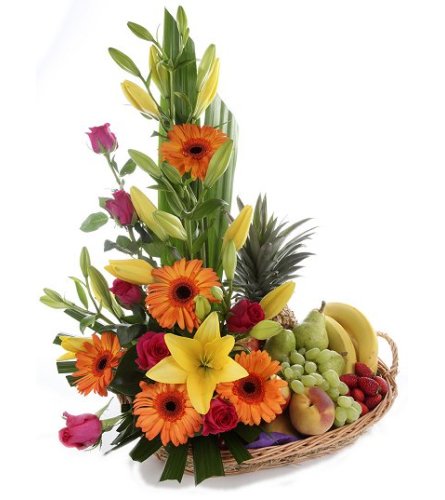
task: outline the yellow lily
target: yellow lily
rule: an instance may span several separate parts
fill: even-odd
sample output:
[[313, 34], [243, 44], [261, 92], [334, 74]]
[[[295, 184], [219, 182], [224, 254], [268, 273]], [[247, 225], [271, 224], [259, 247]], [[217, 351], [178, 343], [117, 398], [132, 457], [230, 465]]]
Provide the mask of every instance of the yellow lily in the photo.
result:
[[295, 288], [295, 282], [286, 282], [281, 285], [270, 292], [260, 301], [260, 305], [264, 311], [266, 320], [273, 318], [281, 312], [292, 296], [294, 292]]
[[146, 285], [154, 282], [154, 278], [152, 276], [153, 267], [145, 261], [141, 259], [128, 259], [126, 260], [110, 260], [109, 265], [105, 266], [106, 270], [115, 277], [132, 284], [139, 285]]
[[58, 361], [74, 359], [78, 351], [86, 351], [85, 343], [92, 343], [92, 338], [64, 336], [60, 335], [58, 336], [61, 341], [61, 346], [66, 352], [57, 359]]
[[208, 411], [217, 383], [234, 381], [248, 376], [248, 372], [240, 365], [228, 356], [234, 345], [234, 337], [230, 335], [220, 337], [218, 313], [212, 312], [200, 326], [193, 338], [189, 338], [167, 333], [164, 338], [171, 355], [163, 359], [146, 373], [147, 377], [158, 382], [174, 384], [186, 384], [189, 397], [193, 407], [200, 413], [205, 415]]
[[150, 229], [163, 241], [168, 240], [168, 235], [156, 220], [154, 219], [153, 214], [158, 208], [151, 202], [149, 198], [136, 187], [132, 186], [130, 190], [130, 196], [135, 210], [138, 216], [146, 225]]
[[156, 103], [147, 91], [143, 89], [139, 86], [131, 81], [125, 80], [121, 85], [122, 90], [125, 96], [132, 106], [140, 111], [153, 117], [154, 118], [159, 118], [159, 111]]
[[209, 72], [208, 79], [203, 84], [201, 89], [198, 94], [197, 101], [195, 109], [195, 116], [198, 117], [202, 114], [211, 103], [216, 96], [219, 78], [220, 63], [219, 59], [215, 59]]
[[223, 250], [229, 241], [233, 241], [236, 249], [238, 251], [243, 247], [246, 241], [248, 235], [253, 214], [253, 208], [249, 205], [245, 205], [239, 214], [226, 230], [223, 240]]

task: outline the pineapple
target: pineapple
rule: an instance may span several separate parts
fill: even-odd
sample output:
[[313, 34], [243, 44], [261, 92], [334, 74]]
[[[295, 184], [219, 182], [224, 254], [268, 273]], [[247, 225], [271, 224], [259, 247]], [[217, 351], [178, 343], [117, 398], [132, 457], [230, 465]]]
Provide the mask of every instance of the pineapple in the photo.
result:
[[[260, 195], [256, 203], [253, 220], [246, 243], [239, 253], [234, 285], [240, 296], [258, 302], [269, 292], [281, 284], [298, 276], [297, 272], [302, 267], [301, 262], [313, 254], [302, 250], [306, 242], [313, 234], [314, 227], [288, 238], [295, 230], [311, 219], [305, 219], [290, 225], [285, 222], [279, 223], [277, 218], [273, 215], [269, 216], [267, 212], [267, 198]], [[291, 310], [285, 308], [280, 314], [286, 316], [283, 321], [290, 325], [296, 320]], [[238, 203], [240, 211], [244, 204], [238, 197]]]

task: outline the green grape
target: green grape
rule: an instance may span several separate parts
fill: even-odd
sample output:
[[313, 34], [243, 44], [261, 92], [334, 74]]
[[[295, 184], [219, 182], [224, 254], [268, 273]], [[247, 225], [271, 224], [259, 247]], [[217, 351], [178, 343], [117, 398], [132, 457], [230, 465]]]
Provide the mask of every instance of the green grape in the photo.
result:
[[284, 371], [284, 375], [286, 379], [291, 380], [294, 378], [294, 373], [292, 369], [293, 368], [287, 367]]
[[284, 363], [281, 363], [281, 367], [283, 371], [284, 370], [289, 367], [290, 367], [290, 363], [286, 362], [282, 362]]
[[295, 364], [291, 366], [291, 368], [294, 374], [294, 378], [300, 378], [304, 373], [304, 368], [302, 365], [298, 364]]
[[360, 416], [362, 412], [362, 408], [358, 402], [355, 401], [352, 403], [352, 407], [356, 409], [359, 413]]
[[319, 364], [327, 362], [332, 356], [332, 351], [328, 349], [324, 349], [319, 353], [315, 359], [315, 361]]
[[343, 425], [346, 420], [348, 415], [346, 409], [341, 407], [337, 406], [335, 410], [335, 418], [341, 421], [343, 421]]
[[309, 361], [305, 363], [304, 368], [306, 373], [311, 374], [316, 372], [317, 371], [317, 367], [316, 363], [312, 362], [313, 361]]
[[306, 361], [304, 356], [297, 351], [295, 350], [290, 353], [290, 359], [293, 364], [295, 364], [304, 365], [305, 361]]
[[356, 421], [359, 418], [360, 414], [355, 408], [351, 406], [351, 407], [346, 409], [347, 415], [346, 423], [352, 423]]
[[311, 387], [315, 386], [316, 382], [316, 380], [314, 376], [312, 375], [303, 375], [301, 378], [301, 380], [305, 387]]
[[339, 396], [337, 400], [337, 404], [341, 407], [345, 408], [349, 408], [351, 407], [353, 402], [353, 398], [346, 396], [342, 395], [340, 396]]
[[339, 391], [341, 395], [345, 395], [349, 392], [349, 388], [344, 382], [340, 382], [339, 386], [338, 387]]
[[[317, 386], [321, 386], [325, 381], [322, 375], [316, 372], [311, 374], [316, 380], [316, 384]], [[329, 389], [329, 384], [328, 387]]]
[[302, 394], [304, 391], [304, 384], [299, 380], [293, 380], [290, 385], [292, 391], [298, 394]]
[[337, 388], [333, 387], [330, 387], [327, 392], [330, 397], [335, 401], [336, 401], [340, 394]]
[[344, 420], [338, 420], [336, 417], [334, 421], [334, 426], [338, 428], [338, 427], [342, 427], [344, 426], [346, 421]]
[[316, 347], [307, 351], [305, 355], [306, 360], [311, 361], [315, 360], [315, 359], [320, 352], [320, 349]]
[[320, 383], [320, 388], [324, 390], [325, 391], [329, 391], [329, 386], [330, 388], [329, 382], [327, 380], [323, 379], [323, 383], [321, 385]]
[[306, 352], [306, 350], [303, 346], [302, 348], [298, 349], [298, 353], [302, 354], [304, 356]]
[[335, 387], [335, 388], [339, 386], [341, 381], [340, 380], [338, 375], [336, 371], [332, 369], [330, 369], [321, 374], [327, 380], [331, 387]]

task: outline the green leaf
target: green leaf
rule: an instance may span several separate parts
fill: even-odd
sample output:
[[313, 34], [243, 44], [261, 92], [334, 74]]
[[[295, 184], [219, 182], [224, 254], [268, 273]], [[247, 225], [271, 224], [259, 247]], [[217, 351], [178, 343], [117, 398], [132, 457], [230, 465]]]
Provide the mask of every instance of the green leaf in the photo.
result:
[[241, 439], [235, 432], [228, 432], [222, 434], [223, 439], [229, 450], [235, 459], [239, 464], [243, 462], [252, 458], [252, 456], [246, 448]]
[[80, 300], [83, 305], [87, 310], [88, 308], [88, 300], [87, 295], [85, 291], [85, 285], [78, 278], [74, 277], [69, 277], [74, 281], [77, 293]]
[[128, 22], [127, 25], [130, 30], [138, 37], [144, 40], [151, 42], [156, 42], [156, 41], [149, 31], [144, 27], [136, 23], [132, 22]]
[[126, 175], [131, 174], [135, 171], [136, 167], [136, 164], [133, 159], [130, 158], [124, 165], [121, 170], [120, 173], [120, 174], [122, 177]]
[[88, 268], [90, 267], [91, 263], [89, 253], [87, 248], [83, 247], [81, 251], [80, 258], [80, 267], [83, 275], [86, 279], [88, 276]]
[[223, 476], [225, 475], [219, 447], [215, 436], [210, 435], [206, 437], [196, 437], [192, 439], [193, 459], [194, 465], [195, 483], [196, 485], [208, 478], [215, 476]]
[[99, 205], [102, 209], [106, 210], [106, 204], [110, 199], [111, 198], [105, 197], [99, 197]]
[[136, 350], [136, 346], [132, 346], [127, 351], [122, 358], [118, 366], [114, 377], [109, 387], [114, 392], [123, 394], [129, 396], [134, 396], [141, 391], [139, 384], [141, 380], [143, 380], [145, 374], [138, 369], [136, 363], [137, 354]]
[[179, 482], [181, 482], [186, 467], [188, 447], [188, 443], [177, 446], [167, 446], [168, 458], [166, 462], [161, 476], [160, 481], [169, 480], [176, 480]]
[[[65, 309], [64, 313], [71, 317], [80, 323], [84, 318], [89, 316], [90, 315], [86, 314], [80, 312], [76, 310], [67, 308], [68, 309]], [[96, 322], [91, 325], [87, 327], [96, 332], [99, 331], [103, 331], [106, 327], [100, 323]]]
[[203, 245], [207, 239], [208, 235], [208, 230], [204, 230], [206, 231], [201, 232], [197, 239], [194, 240], [193, 243], [192, 249], [194, 254], [198, 253]]
[[143, 437], [141, 439], [133, 449], [130, 453], [130, 457], [135, 461], [142, 462], [149, 458], [152, 454], [156, 452], [162, 445], [161, 441], [159, 437], [157, 437], [150, 441]]
[[68, 382], [71, 387], [75, 386], [78, 379], [79, 379], [78, 377], [74, 377], [71, 375], [67, 375], [66, 378]]
[[46, 295], [45, 295], [41, 297], [40, 298], [40, 302], [49, 307], [56, 309], [64, 309], [67, 307], [65, 303], [57, 301], [53, 299]]
[[130, 326], [119, 326], [116, 332], [121, 346], [125, 346], [130, 343], [136, 338], [147, 330], [146, 325], [132, 325]]
[[195, 210], [190, 214], [188, 218], [192, 220], [200, 220], [208, 216], [217, 210], [221, 210], [227, 208], [228, 204], [225, 200], [219, 199], [209, 199], [201, 204], [196, 206]]
[[261, 428], [257, 426], [248, 426], [240, 423], [234, 430], [234, 432], [238, 434], [242, 439], [248, 443], [249, 443], [257, 439], [257, 438], [261, 432]]
[[59, 374], [70, 374], [76, 371], [77, 371], [76, 362], [77, 361], [58, 361], [56, 362], [57, 368], [57, 370]]
[[98, 229], [108, 222], [109, 218], [105, 213], [101, 212], [95, 212], [97, 213], [90, 214], [84, 221], [79, 228], [84, 232], [92, 232]]
[[95, 315], [89, 315], [87, 316], [86, 316], [80, 321], [79, 326], [81, 332], [84, 333], [86, 328], [88, 328], [92, 326], [95, 322], [97, 318], [97, 316]]
[[109, 48], [108, 50], [110, 55], [115, 62], [123, 69], [128, 72], [138, 77], [142, 77], [140, 72], [136, 65], [132, 60], [132, 59], [122, 52], [114, 48]]

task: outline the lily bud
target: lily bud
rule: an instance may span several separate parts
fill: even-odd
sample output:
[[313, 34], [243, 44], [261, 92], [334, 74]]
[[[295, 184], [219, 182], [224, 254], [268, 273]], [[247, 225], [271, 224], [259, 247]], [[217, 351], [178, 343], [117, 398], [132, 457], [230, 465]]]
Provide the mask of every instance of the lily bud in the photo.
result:
[[220, 62], [217, 58], [213, 63], [209, 73], [208, 79], [203, 84], [201, 89], [198, 94], [194, 115], [195, 117], [199, 117], [211, 103], [215, 97], [217, 92], [219, 78]]
[[196, 315], [200, 321], [202, 321], [210, 314], [211, 310], [211, 306], [209, 300], [205, 297], [201, 295], [197, 295], [194, 300], [195, 304], [195, 311]]
[[152, 231], [163, 241], [167, 240], [168, 235], [156, 220], [155, 220], [153, 215], [157, 208], [149, 199], [145, 194], [144, 194], [137, 188], [133, 186], [130, 190], [130, 195], [133, 205], [138, 216], [141, 221]]
[[245, 205], [237, 217], [227, 229], [224, 236], [223, 243], [223, 249], [229, 241], [233, 241], [235, 245], [237, 251], [241, 249], [244, 245], [246, 241], [249, 231], [253, 215], [253, 208], [249, 205]]
[[131, 81], [125, 80], [121, 85], [124, 94], [127, 99], [131, 105], [143, 113], [147, 114], [154, 118], [159, 119], [159, 111], [156, 103], [147, 91], [143, 89], [139, 86]]
[[96, 299], [100, 302], [108, 309], [112, 309], [112, 301], [111, 296], [108, 285], [103, 275], [94, 267], [90, 265], [88, 273], [90, 280], [93, 293]]
[[214, 154], [211, 159], [209, 163], [208, 169], [204, 181], [204, 186], [211, 189], [218, 180], [227, 170], [232, 153], [233, 149], [233, 140], [229, 140], [220, 146]]
[[61, 335], [58, 336], [61, 341], [61, 346], [66, 352], [57, 359], [59, 361], [63, 360], [76, 359], [76, 354], [80, 351], [86, 351], [85, 344], [92, 344], [92, 339], [83, 337], [76, 337]]
[[155, 45], [152, 45], [150, 49], [149, 56], [149, 66], [151, 74], [151, 79], [159, 89], [160, 93], [164, 96], [168, 96], [168, 71], [161, 62], [161, 57], [159, 51]]
[[294, 292], [295, 288], [295, 282], [286, 282], [281, 285], [270, 292], [260, 301], [260, 304], [263, 309], [265, 313], [265, 319], [270, 319], [276, 316], [281, 312], [288, 302], [292, 296]]
[[129, 149], [128, 152], [130, 156], [137, 165], [151, 176], [156, 179], [162, 177], [162, 173], [158, 165], [149, 157], [143, 153], [137, 150]]
[[211, 287], [210, 291], [213, 297], [219, 301], [221, 301], [224, 299], [224, 295], [223, 291], [220, 287], [214, 286], [212, 287]]
[[207, 79], [209, 72], [213, 65], [215, 60], [216, 50], [215, 45], [211, 44], [206, 50], [203, 55], [203, 56], [199, 65], [197, 77], [197, 87], [198, 91], [201, 91], [203, 85]]
[[167, 234], [168, 236], [182, 240], [187, 240], [187, 233], [180, 220], [177, 216], [161, 210], [157, 210], [152, 214], [155, 220]]
[[280, 333], [285, 328], [279, 323], [274, 321], [268, 320], [263, 320], [256, 324], [250, 331], [250, 336], [258, 340], [266, 340]]
[[126, 260], [110, 260], [109, 265], [104, 267], [108, 272], [117, 278], [121, 279], [129, 283], [137, 285], [145, 285], [153, 283], [154, 279], [152, 275], [153, 266], [141, 259], [128, 259]]
[[234, 243], [232, 240], [228, 242], [223, 250], [222, 259], [223, 268], [225, 273], [228, 280], [233, 280], [237, 264], [237, 251]]

